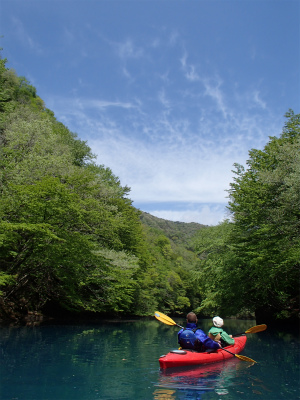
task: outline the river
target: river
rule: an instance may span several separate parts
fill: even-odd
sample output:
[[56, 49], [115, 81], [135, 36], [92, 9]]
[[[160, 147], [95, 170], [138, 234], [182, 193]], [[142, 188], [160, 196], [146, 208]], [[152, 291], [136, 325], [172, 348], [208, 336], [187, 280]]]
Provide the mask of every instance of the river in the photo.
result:
[[[263, 332], [247, 335], [248, 340], [242, 354], [255, 360], [257, 364], [251, 364], [234, 357], [228, 361], [182, 370], [160, 371], [158, 357], [177, 347], [177, 327], [165, 325], [153, 318], [153, 320], [109, 321], [80, 324], [46, 324], [32, 327], [28, 326], [18, 327], [0, 326], [0, 400], [79, 400], [142, 399], [219, 400], [260, 399], [267, 400], [300, 399], [299, 383], [300, 345], [299, 334], [289, 331], [269, 329]], [[227, 333], [239, 333], [255, 325], [254, 320], [224, 320]], [[200, 320], [200, 327], [206, 331], [210, 328], [211, 320]], [[183, 320], [177, 320], [178, 324], [183, 324]]]

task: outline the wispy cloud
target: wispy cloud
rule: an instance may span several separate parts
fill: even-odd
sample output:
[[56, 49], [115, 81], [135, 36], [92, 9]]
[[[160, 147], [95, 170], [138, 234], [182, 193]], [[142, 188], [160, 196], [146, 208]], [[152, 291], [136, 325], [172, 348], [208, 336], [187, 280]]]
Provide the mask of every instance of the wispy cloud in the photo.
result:
[[171, 46], [175, 46], [178, 42], [180, 36], [179, 35], [178, 31], [174, 30], [170, 33], [168, 40], [168, 42]]
[[186, 78], [190, 81], [194, 82], [195, 81], [199, 81], [200, 79], [198, 73], [197, 74], [196, 69], [194, 65], [190, 65], [188, 71], [186, 71]]
[[258, 90], [255, 90], [253, 93], [253, 97], [254, 103], [263, 109], [266, 109], [266, 102], [262, 100], [260, 93]]
[[73, 42], [76, 41], [76, 37], [74, 32], [66, 26], [63, 27], [62, 40], [65, 46], [69, 46], [75, 43]]
[[[129, 38], [121, 42], [107, 41], [117, 56], [124, 75], [134, 83], [134, 91], [120, 94], [118, 99], [96, 98], [64, 98], [52, 100], [59, 113], [58, 118], [88, 142], [99, 163], [108, 166], [120, 179], [122, 184], [131, 187], [130, 197], [137, 206], [145, 203], [152, 214], [162, 218], [189, 222], [193, 221], [212, 225], [223, 219], [226, 215], [227, 193], [233, 176], [232, 169], [235, 162], [245, 165], [250, 148], [264, 146], [268, 137], [277, 133], [280, 128], [279, 123], [280, 118], [262, 111], [268, 109], [259, 88], [253, 85], [242, 93], [239, 87], [216, 72], [204, 74], [196, 63], [189, 62], [189, 57], [177, 32], [174, 32], [171, 42], [151, 41], [144, 47], [137, 45], [137, 41]], [[159, 46], [166, 46], [171, 44], [178, 55], [179, 65], [162, 64], [165, 70], [160, 71], [157, 65], [148, 77], [153, 84], [147, 91], [147, 96], [139, 95], [137, 88], [145, 83], [145, 79], [140, 82], [136, 71], [142, 68], [144, 60], [153, 60], [155, 52]], [[185, 77], [180, 86], [177, 82], [176, 77]], [[183, 208], [175, 206], [185, 204]]]
[[12, 17], [13, 30], [14, 34], [18, 37], [18, 39], [21, 43], [32, 51], [33, 51], [41, 55], [44, 51], [42, 47], [38, 42], [38, 41], [33, 38], [28, 32], [25, 28], [21, 20], [15, 17]]
[[89, 100], [84, 106], [84, 107], [89, 108], [95, 108], [99, 109], [111, 107], [121, 108], [128, 109], [132, 108], [136, 108], [137, 107], [133, 104], [128, 102], [122, 102], [118, 101], [112, 102], [114, 101], [96, 100]]
[[217, 108], [223, 115], [226, 120], [228, 113], [228, 112], [227, 108], [225, 104], [224, 95], [221, 89], [222, 84], [222, 80], [218, 77], [217, 77], [213, 79], [206, 78], [202, 80], [203, 83], [205, 88], [205, 92], [204, 94], [208, 96], [214, 100], [217, 106]]
[[125, 59], [136, 58], [134, 59], [139, 58], [144, 56], [144, 52], [143, 48], [139, 47], [140, 46], [135, 45], [132, 39], [126, 39], [126, 41], [122, 42], [116, 44], [117, 55], [122, 59], [127, 60]]
[[[94, 98], [56, 99], [47, 104], [50, 108], [58, 110], [58, 118], [83, 138], [97, 155], [98, 163], [108, 166], [120, 179], [122, 184], [131, 187], [130, 197], [137, 204], [172, 203], [172, 208], [151, 208], [153, 214], [168, 219], [185, 221], [192, 220], [209, 224], [216, 223], [221, 220], [227, 201], [227, 190], [232, 179], [232, 169], [235, 162], [245, 164], [251, 147], [262, 148], [269, 136], [276, 134], [281, 129], [278, 117], [270, 114], [261, 114], [260, 110], [268, 110], [258, 85], [242, 93], [234, 83], [225, 82], [223, 77], [216, 73], [209, 75], [200, 74], [200, 67], [188, 62], [188, 52], [184, 50], [178, 33], [174, 32], [171, 46], [178, 46], [177, 52], [182, 54], [177, 65], [179, 75], [183, 75], [188, 82], [186, 86], [180, 86], [181, 96], [173, 89], [178, 87], [172, 66], [160, 73], [158, 69], [151, 71], [151, 79], [157, 78], [157, 85], [152, 87], [145, 97], [138, 98], [138, 92], [127, 93], [125, 102], [122, 95], [117, 99]], [[147, 52], [153, 41], [149, 41], [149, 46], [142, 47], [137, 45], [135, 41], [128, 38], [122, 42], [109, 42], [119, 59], [124, 75], [139, 85], [137, 75], [132, 72], [149, 56]], [[185, 210], [174, 210], [174, 205], [177, 201], [186, 204]], [[163, 46], [162, 41], [156, 46]], [[51, 108], [51, 102], [56, 105]]]
[[196, 67], [192, 64], [188, 64], [187, 61], [188, 56], [186, 51], [180, 59], [181, 66], [184, 72], [184, 74], [187, 80], [193, 82], [201, 80], [197, 72], [196, 71]]
[[118, 58], [121, 60], [121, 70], [123, 74], [129, 81], [133, 82], [135, 81], [135, 77], [131, 70], [129, 66], [132, 62], [136, 62], [138, 60], [146, 57], [145, 51], [142, 47], [137, 45], [133, 39], [127, 37], [126, 41], [118, 42], [109, 41], [109, 42]]
[[[61, 98], [59, 119], [66, 122], [68, 126], [78, 132], [88, 132], [88, 144], [98, 156], [98, 163], [110, 167], [120, 179], [122, 184], [131, 187], [130, 197], [136, 204], [149, 203], [171, 203], [180, 202], [186, 204], [186, 210], [172, 211], [167, 209], [159, 210], [152, 206], [152, 214], [167, 219], [186, 221], [192, 218], [193, 221], [209, 224], [217, 223], [224, 214], [228, 187], [233, 175], [232, 170], [234, 161], [245, 164], [251, 144], [260, 147], [265, 144], [266, 138], [276, 133], [276, 118], [263, 121], [259, 116], [254, 120], [246, 111], [236, 117], [229, 117], [235, 113], [231, 110], [226, 113], [227, 118], [215, 118], [211, 115], [197, 127], [190, 123], [189, 119], [183, 119], [176, 115], [176, 109], [170, 113], [160, 112], [155, 115], [146, 112], [146, 107], [136, 101], [131, 103], [89, 99], [83, 99], [79, 102], [67, 101]], [[104, 114], [93, 115], [90, 110], [97, 107], [107, 109]], [[119, 107], [125, 111], [124, 120], [112, 112]], [[161, 101], [171, 110], [169, 102], [165, 97], [165, 93], [161, 92]]]
[[158, 98], [160, 102], [163, 106], [165, 109], [169, 109], [171, 108], [171, 104], [170, 99], [169, 101], [166, 97], [166, 94], [164, 89], [161, 89], [158, 94]]

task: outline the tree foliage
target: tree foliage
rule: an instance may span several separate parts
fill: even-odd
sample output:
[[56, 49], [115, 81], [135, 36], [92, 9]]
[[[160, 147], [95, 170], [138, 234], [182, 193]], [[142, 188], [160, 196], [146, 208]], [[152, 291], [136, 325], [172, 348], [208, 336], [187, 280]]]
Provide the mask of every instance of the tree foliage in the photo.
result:
[[232, 237], [236, 254], [241, 262], [239, 267], [244, 269], [243, 275], [248, 282], [245, 293], [249, 295], [249, 304], [256, 310], [267, 307], [276, 310], [278, 316], [288, 314], [299, 301], [299, 285], [294, 282], [299, 282], [300, 238], [300, 193], [299, 189], [300, 175], [300, 115], [296, 115], [291, 111], [286, 114], [287, 120], [280, 138], [272, 137], [263, 150], [251, 150], [247, 171], [238, 169], [235, 181], [231, 186], [229, 209], [233, 214], [235, 226]]
[[136, 287], [131, 278], [143, 264], [143, 253], [145, 246], [138, 211], [133, 208], [127, 196], [130, 189], [122, 186], [110, 169], [94, 163], [94, 156], [86, 143], [80, 140], [39, 103], [38, 108], [36, 90], [24, 77], [18, 78], [14, 72], [5, 68], [5, 60], [1, 60], [1, 70], [0, 79], [2, 83], [0, 101], [1, 120], [0, 143], [1, 154], [0, 165], [0, 245], [2, 304], [15, 304], [15, 308], [30, 310], [41, 309], [52, 301], [70, 310], [113, 311], [128, 311], [133, 302]]
[[[199, 274], [202, 280], [206, 279], [206, 283], [202, 284], [204, 292], [203, 309], [215, 312], [220, 309], [226, 315], [235, 314], [245, 310], [259, 314], [266, 310], [279, 318], [287, 318], [298, 312], [299, 296], [300, 225], [300, 116], [290, 111], [286, 114], [287, 120], [280, 137], [272, 137], [263, 150], [252, 149], [249, 153], [248, 168], [235, 164], [235, 177], [229, 192], [229, 209], [232, 215], [232, 222], [211, 228], [211, 233], [203, 232], [203, 237], [198, 237], [195, 243], [195, 249], [203, 260]], [[225, 233], [220, 231], [226, 227]]]
[[89, 146], [55, 118], [54, 114], [37, 95], [36, 90], [25, 77], [18, 77], [14, 71], [7, 68], [5, 58], [0, 60], [0, 315], [18, 316], [30, 311], [52, 312], [63, 309], [91, 313], [150, 315], [156, 309], [172, 314], [183, 314], [192, 309], [206, 316], [220, 313], [225, 316], [257, 312], [264, 309], [281, 318], [287, 318], [295, 312], [299, 303], [300, 217], [300, 116], [290, 111], [286, 114], [287, 120], [280, 138], [272, 137], [263, 150], [251, 149], [246, 168], [235, 163], [235, 177], [229, 191], [229, 208], [232, 218], [216, 226], [209, 227], [195, 223], [187, 224], [162, 220], [134, 208], [129, 197], [130, 189], [122, 184], [109, 167], [97, 164]]
[[188, 271], [194, 266], [196, 256], [180, 243], [185, 228], [181, 225], [179, 231], [173, 229], [172, 238], [168, 238], [163, 230], [150, 228], [140, 220], [141, 212], [134, 208], [128, 196], [130, 191], [127, 186], [121, 186], [120, 181], [109, 168], [95, 163], [95, 158], [86, 142], [81, 140], [64, 125], [60, 123], [37, 95], [36, 90], [24, 77], [18, 77], [14, 71], [6, 68], [6, 60], [0, 60], [0, 197], [0, 287], [0, 304], [3, 313], [25, 313], [29, 310], [48, 310], [62, 308], [72, 311], [83, 311], [107, 313], [127, 313], [139, 315], [149, 315], [159, 306], [171, 312], [183, 312], [193, 301], [193, 293], [190, 289]]

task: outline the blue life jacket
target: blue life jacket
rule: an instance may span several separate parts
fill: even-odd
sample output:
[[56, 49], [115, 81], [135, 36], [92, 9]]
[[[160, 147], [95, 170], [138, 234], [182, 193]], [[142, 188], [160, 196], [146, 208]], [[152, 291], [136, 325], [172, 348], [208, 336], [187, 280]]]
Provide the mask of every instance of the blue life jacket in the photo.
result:
[[183, 350], [184, 349], [190, 349], [194, 350], [201, 351], [202, 345], [202, 343], [197, 338], [195, 334], [196, 329], [185, 328], [180, 334], [179, 339], [179, 343]]

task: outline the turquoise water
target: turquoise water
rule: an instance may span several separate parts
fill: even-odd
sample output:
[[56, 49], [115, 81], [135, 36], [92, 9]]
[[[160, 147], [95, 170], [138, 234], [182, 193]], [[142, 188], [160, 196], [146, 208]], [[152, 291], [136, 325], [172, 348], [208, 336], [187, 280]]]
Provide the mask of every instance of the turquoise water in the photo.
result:
[[[44, 325], [33, 327], [0, 327], [0, 396], [1, 400], [43, 400], [144, 399], [214, 399], [223, 400], [254, 399], [289, 400], [300, 399], [299, 392], [300, 373], [299, 368], [300, 345], [298, 334], [267, 329], [263, 332], [248, 335], [246, 347], [242, 354], [258, 361], [253, 365], [235, 357], [227, 361], [195, 368], [160, 371], [158, 360], [159, 356], [177, 347], [177, 328], [165, 325], [154, 319], [122, 322], [117, 321], [80, 325]], [[255, 321], [225, 320], [227, 331], [231, 333], [239, 333], [255, 325]], [[205, 330], [209, 330], [210, 320], [203, 320], [200, 325]]]

